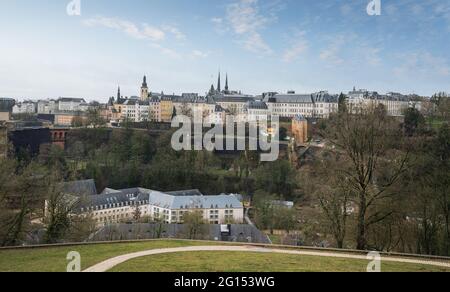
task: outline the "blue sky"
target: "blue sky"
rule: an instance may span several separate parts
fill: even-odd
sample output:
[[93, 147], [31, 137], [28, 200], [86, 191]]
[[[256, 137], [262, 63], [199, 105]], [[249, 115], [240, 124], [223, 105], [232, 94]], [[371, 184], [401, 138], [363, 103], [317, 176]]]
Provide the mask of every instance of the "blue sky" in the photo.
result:
[[73, 96], [101, 100], [113, 95], [119, 83], [124, 95], [138, 95], [142, 75], [147, 74], [152, 91], [170, 93], [197, 92], [204, 94], [217, 78], [217, 71], [228, 72], [232, 89], [254, 94], [269, 91], [295, 90], [304, 93], [328, 89], [331, 93], [347, 92], [354, 86], [382, 92], [395, 91], [428, 95], [438, 91], [450, 91], [450, 0], [382, 0], [382, 16], [370, 16], [365, 12], [369, 0], [198, 0], [81, 0], [81, 16], [68, 16], [65, 9], [71, 0], [0, 0], [0, 96], [19, 98], [54, 98], [60, 96]]

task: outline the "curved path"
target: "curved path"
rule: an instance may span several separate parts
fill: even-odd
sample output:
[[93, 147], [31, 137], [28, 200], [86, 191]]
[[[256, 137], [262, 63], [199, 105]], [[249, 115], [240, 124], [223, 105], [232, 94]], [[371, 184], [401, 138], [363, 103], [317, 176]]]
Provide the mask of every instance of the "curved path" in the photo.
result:
[[[244, 252], [274, 253], [313, 256], [341, 258], [352, 259], [367, 260], [366, 255], [355, 255], [342, 253], [326, 252], [303, 251], [283, 249], [276, 249], [247, 246], [194, 246], [190, 247], [171, 248], [161, 249], [156, 249], [127, 254], [112, 258], [88, 268], [83, 272], [105, 272], [120, 264], [133, 259], [152, 255], [173, 253], [186, 252], [211, 251], [221, 251]], [[427, 260], [420, 260], [391, 257], [383, 257], [382, 261], [430, 265], [450, 268], [450, 263]]]

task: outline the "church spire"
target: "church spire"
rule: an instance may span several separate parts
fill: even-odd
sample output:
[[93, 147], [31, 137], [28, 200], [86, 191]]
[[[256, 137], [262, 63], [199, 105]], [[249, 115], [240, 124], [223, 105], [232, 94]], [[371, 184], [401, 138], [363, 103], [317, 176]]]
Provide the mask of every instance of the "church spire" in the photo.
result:
[[215, 91], [214, 85], [212, 83], [209, 93], [209, 95], [214, 95]]
[[217, 90], [219, 94], [221, 91], [221, 74], [219, 70], [218, 81], [218, 83]]
[[147, 79], [145, 75], [144, 75], [142, 87], [145, 88], [149, 87], [147, 85]]
[[141, 93], [140, 100], [145, 102], [149, 100], [149, 89], [147, 83], [147, 77], [144, 75], [143, 81], [141, 89]]
[[228, 80], [228, 74], [226, 74], [226, 78], [225, 91], [228, 92], [229, 91]]

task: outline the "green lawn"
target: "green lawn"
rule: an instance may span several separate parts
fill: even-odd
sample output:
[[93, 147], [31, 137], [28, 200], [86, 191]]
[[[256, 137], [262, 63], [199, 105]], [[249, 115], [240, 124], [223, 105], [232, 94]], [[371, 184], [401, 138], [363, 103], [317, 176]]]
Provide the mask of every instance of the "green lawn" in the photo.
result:
[[[245, 272], [296, 271], [365, 271], [367, 261], [357, 260], [278, 254], [247, 253], [235, 252], [188, 252], [184, 253], [157, 255], [135, 259], [117, 266], [113, 271], [164, 271], [185, 272], [194, 271], [203, 272], [210, 271]], [[88, 245], [11, 250], [0, 250], [0, 272], [65, 272], [67, 263], [66, 257], [69, 251], [76, 251], [80, 253], [82, 269], [85, 269], [110, 258], [125, 254], [152, 249], [180, 247], [186, 246], [220, 244], [216, 242], [199, 242], [171, 240], [162, 240], [160, 241], [153, 241], [129, 243], [111, 243]], [[383, 271], [450, 271], [439, 267], [415, 265], [398, 263], [383, 263]]]
[[208, 245], [208, 242], [204, 243], [183, 241], [149, 241], [151, 242], [128, 243], [105, 244], [91, 245], [84, 245], [68, 247], [36, 248], [38, 249], [6, 250], [0, 251], [0, 272], [65, 272], [68, 262], [66, 259], [68, 252], [73, 251], [79, 252], [81, 256], [81, 264], [83, 270], [93, 265], [113, 257], [125, 254], [152, 249], [179, 247], [197, 245]]
[[[131, 260], [113, 268], [110, 272], [365, 272], [369, 262], [364, 260], [344, 259], [308, 256], [280, 254], [245, 253], [237, 252], [188, 252], [184, 253], [178, 253], [149, 256]], [[450, 272], [450, 269], [424, 265], [419, 265], [390, 262], [382, 263], [382, 271], [387, 272]]]

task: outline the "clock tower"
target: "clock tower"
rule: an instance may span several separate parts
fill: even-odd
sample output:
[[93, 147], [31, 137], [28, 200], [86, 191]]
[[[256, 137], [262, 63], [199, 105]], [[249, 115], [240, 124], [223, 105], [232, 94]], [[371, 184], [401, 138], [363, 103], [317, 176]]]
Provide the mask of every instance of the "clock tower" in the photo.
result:
[[147, 101], [149, 98], [149, 91], [147, 83], [147, 79], [146, 76], [144, 76], [143, 81], [141, 88], [141, 93], [140, 97], [141, 101]]

